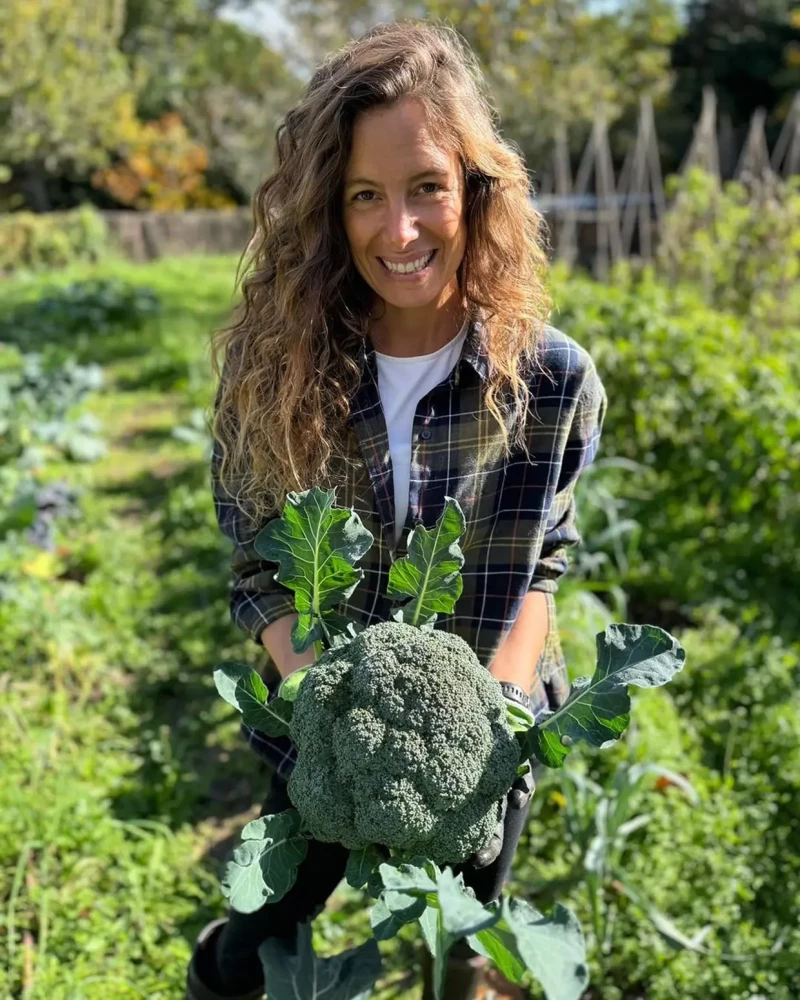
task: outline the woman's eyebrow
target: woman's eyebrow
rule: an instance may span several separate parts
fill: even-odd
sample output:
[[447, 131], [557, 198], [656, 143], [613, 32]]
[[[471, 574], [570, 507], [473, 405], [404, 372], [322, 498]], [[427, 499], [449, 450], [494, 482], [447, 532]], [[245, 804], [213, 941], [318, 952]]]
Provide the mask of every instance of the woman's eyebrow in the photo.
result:
[[[435, 167], [420, 172], [408, 178], [408, 182], [412, 183], [427, 175], [445, 176], [447, 173], [446, 169]], [[349, 187], [356, 184], [364, 184], [374, 186], [379, 186], [379, 182], [363, 177], [357, 177], [346, 181], [345, 187]]]

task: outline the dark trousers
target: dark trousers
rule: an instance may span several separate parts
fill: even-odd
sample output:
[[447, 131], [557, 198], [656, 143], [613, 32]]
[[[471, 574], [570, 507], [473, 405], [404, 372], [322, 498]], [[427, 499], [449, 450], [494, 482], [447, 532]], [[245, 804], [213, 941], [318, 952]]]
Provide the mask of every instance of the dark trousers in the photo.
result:
[[[229, 993], [245, 992], [263, 981], [263, 973], [258, 955], [258, 948], [267, 938], [276, 937], [293, 944], [298, 926], [317, 915], [344, 876], [349, 851], [340, 845], [310, 840], [306, 857], [299, 867], [295, 883], [282, 899], [247, 915], [230, 910], [228, 923], [220, 937], [215, 957], [217, 982]], [[507, 810], [502, 851], [495, 862], [480, 870], [467, 865], [454, 866], [455, 873], [463, 872], [465, 884], [471, 887], [480, 901], [486, 903], [498, 898], [509, 877], [516, 848], [527, 818], [527, 807], [522, 810]], [[261, 815], [277, 813], [291, 807], [285, 783], [273, 777], [272, 787], [262, 808]]]

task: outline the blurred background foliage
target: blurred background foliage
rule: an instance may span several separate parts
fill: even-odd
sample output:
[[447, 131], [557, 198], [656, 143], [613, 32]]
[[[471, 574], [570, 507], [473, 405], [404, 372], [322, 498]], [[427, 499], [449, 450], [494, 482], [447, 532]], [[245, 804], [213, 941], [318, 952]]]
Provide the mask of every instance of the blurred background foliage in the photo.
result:
[[461, 32], [478, 54], [508, 137], [519, 145], [533, 171], [551, 154], [555, 128], [567, 127], [574, 159], [581, 154], [598, 105], [614, 128], [613, 151], [618, 166], [634, 139], [637, 108], [642, 95], [653, 98], [664, 172], [676, 171], [689, 144], [705, 84], [715, 87], [726, 134], [739, 148], [755, 108], [767, 110], [767, 138], [774, 140], [800, 84], [800, 7], [792, 0], [625, 0], [615, 4], [577, 0], [329, 0], [238, 0], [225, 4], [211, 0], [24, 0], [0, 6], [0, 163], [5, 169], [5, 183], [0, 186], [0, 207], [38, 211], [73, 207], [87, 200], [104, 209], [244, 205], [272, 165], [274, 129], [295, 100], [316, 64], [328, 51], [381, 20], [405, 17], [444, 18]]

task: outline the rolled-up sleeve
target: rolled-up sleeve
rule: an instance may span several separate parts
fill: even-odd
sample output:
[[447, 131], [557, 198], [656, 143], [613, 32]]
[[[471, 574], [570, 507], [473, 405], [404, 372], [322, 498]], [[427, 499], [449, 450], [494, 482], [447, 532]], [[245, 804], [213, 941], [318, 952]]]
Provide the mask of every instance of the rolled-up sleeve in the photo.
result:
[[230, 612], [232, 621], [258, 644], [264, 628], [278, 619], [294, 612], [294, 594], [273, 579], [279, 565], [259, 558], [253, 541], [265, 524], [255, 525], [222, 486], [219, 475], [222, 453], [220, 443], [215, 439], [213, 443], [211, 462], [211, 486], [216, 516], [220, 529], [233, 543], [231, 557], [232, 583], [230, 595]]
[[544, 647], [537, 666], [536, 679], [531, 695], [532, 708], [538, 719], [540, 712], [554, 709], [563, 703], [569, 692], [568, 671], [560, 639], [555, 595], [561, 578], [569, 567], [568, 551], [582, 540], [576, 525], [574, 492], [581, 473], [594, 459], [597, 453], [607, 406], [606, 393], [593, 364], [589, 365], [569, 427], [555, 496], [550, 511], [539, 557], [534, 567], [528, 591], [544, 592], [548, 623]]
[[550, 511], [540, 553], [532, 574], [529, 590], [555, 594], [558, 588], [558, 581], [566, 572], [569, 566], [568, 550], [580, 543], [581, 537], [577, 528], [574, 492], [581, 473], [594, 459], [597, 453], [607, 406], [605, 389], [592, 363], [588, 369], [570, 424], [564, 449], [556, 492]]

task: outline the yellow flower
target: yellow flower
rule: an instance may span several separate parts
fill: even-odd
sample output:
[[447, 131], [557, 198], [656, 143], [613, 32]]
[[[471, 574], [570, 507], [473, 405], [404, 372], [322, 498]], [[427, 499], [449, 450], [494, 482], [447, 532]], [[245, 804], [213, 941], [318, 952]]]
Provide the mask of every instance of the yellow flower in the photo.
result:
[[48, 579], [52, 579], [55, 574], [58, 564], [58, 559], [55, 553], [45, 551], [41, 551], [22, 564], [22, 571], [26, 575], [38, 578], [43, 580]]

